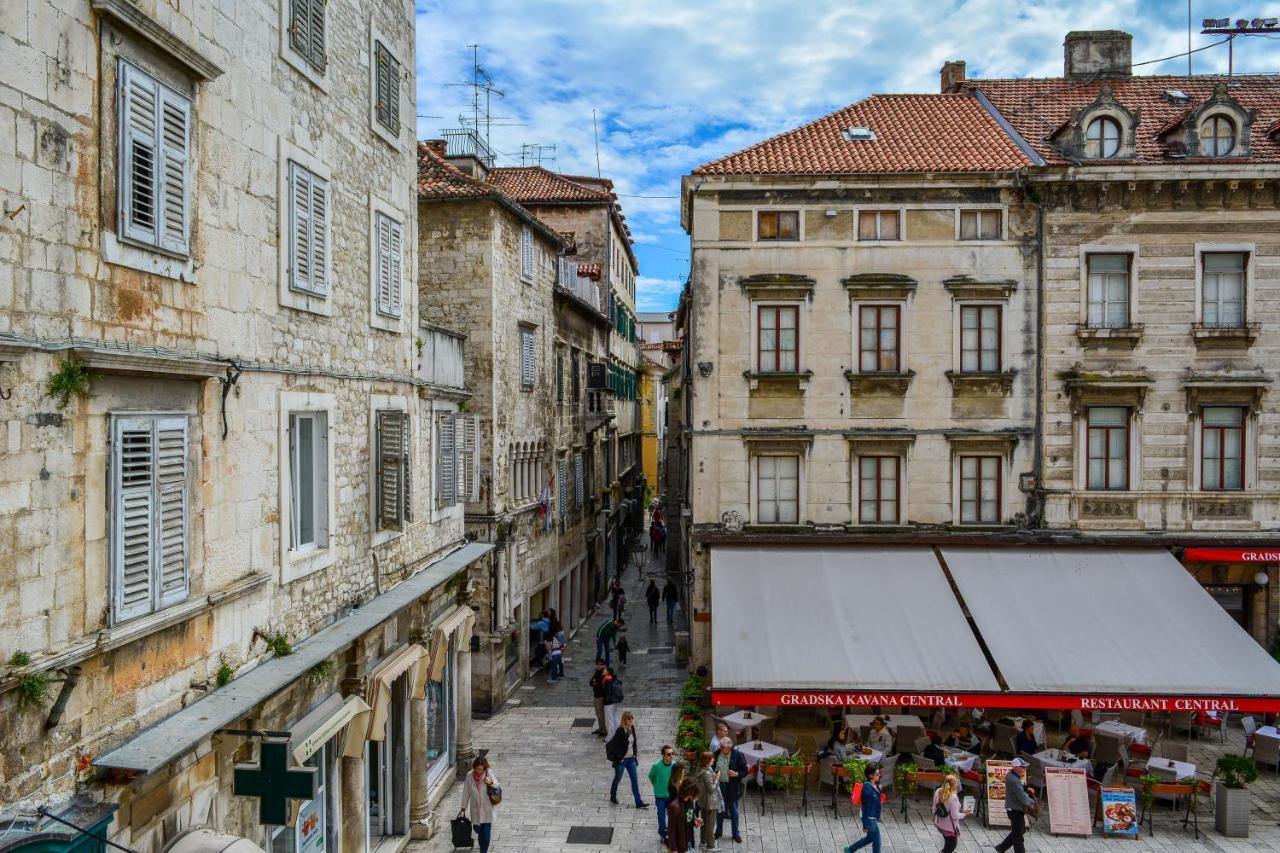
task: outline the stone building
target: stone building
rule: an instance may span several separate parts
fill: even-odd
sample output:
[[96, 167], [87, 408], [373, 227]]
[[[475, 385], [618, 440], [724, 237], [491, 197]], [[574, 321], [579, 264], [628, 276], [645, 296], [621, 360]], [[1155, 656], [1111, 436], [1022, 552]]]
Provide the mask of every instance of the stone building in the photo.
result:
[[485, 178], [564, 236], [581, 271], [597, 276], [603, 285], [610, 324], [607, 368], [588, 378], [588, 389], [608, 392], [605, 399], [611, 419], [601, 437], [604, 470], [597, 486], [600, 511], [607, 513], [605, 532], [605, 565], [613, 572], [627, 560], [628, 533], [640, 528], [644, 492], [640, 468], [639, 391], [640, 360], [635, 305], [635, 290], [638, 267], [628, 228], [611, 181], [602, 178], [557, 174], [540, 167], [507, 167], [490, 170]]
[[[388, 848], [431, 832], [456, 760], [469, 761], [471, 607], [467, 603], [466, 569], [489, 549], [464, 539], [463, 508], [446, 485], [460, 458], [438, 435], [461, 423], [460, 337], [445, 330], [419, 327], [416, 281], [414, 18], [408, 5], [301, 1], [238, 5], [43, 1], [0, 12], [6, 84], [0, 88], [0, 406], [6, 436], [0, 459], [0, 681], [0, 804], [9, 843], [61, 827], [33, 816], [40, 804], [133, 850], [159, 851], [189, 829], [205, 827], [275, 850]], [[234, 795], [234, 766], [278, 751], [278, 743], [246, 731], [291, 732], [287, 759], [315, 794], [267, 832], [255, 798]]]
[[693, 245], [684, 342], [692, 370], [681, 383], [690, 410], [686, 426], [692, 535], [686, 544], [694, 586], [691, 607], [695, 663], [708, 663], [710, 589], [712, 556], [720, 543], [790, 548], [792, 543], [879, 541], [986, 534], [1015, 527], [1026, 508], [1017, 478], [1032, 467], [1035, 391], [1036, 309], [1035, 212], [1019, 190], [1017, 171], [1031, 163], [972, 94], [874, 96], [791, 132], [700, 167], [684, 181], [682, 215]]
[[1037, 157], [1027, 177], [1043, 239], [1039, 274], [1044, 282], [1040, 456], [1036, 459], [1035, 521], [1049, 531], [1068, 530], [1090, 540], [1168, 544], [1237, 621], [1268, 647], [1276, 641], [1280, 599], [1273, 554], [1280, 517], [1280, 438], [1271, 384], [1280, 373], [1280, 316], [1274, 307], [1280, 300], [1280, 181], [1280, 75], [1132, 76], [1129, 34], [1107, 31], [1068, 34], [1063, 77], [1031, 80], [965, 80], [965, 63], [949, 63], [942, 73], [945, 91], [981, 93], [1008, 122], [1008, 133]]
[[533, 627], [544, 610], [557, 606], [560, 561], [556, 522], [565, 514], [564, 494], [556, 415], [557, 315], [554, 294], [563, 242], [556, 232], [494, 186], [460, 171], [446, 159], [446, 143], [433, 140], [420, 145], [418, 186], [420, 275], [418, 289], [423, 317], [449, 323], [468, 335], [465, 375], [471, 395], [466, 430], [454, 438], [469, 456], [466, 469], [459, 472], [468, 532], [478, 540], [495, 544], [489, 563], [476, 568], [481, 648], [473, 661], [473, 685], [476, 708], [494, 711], [530, 672], [530, 659], [540, 644], [541, 631]]

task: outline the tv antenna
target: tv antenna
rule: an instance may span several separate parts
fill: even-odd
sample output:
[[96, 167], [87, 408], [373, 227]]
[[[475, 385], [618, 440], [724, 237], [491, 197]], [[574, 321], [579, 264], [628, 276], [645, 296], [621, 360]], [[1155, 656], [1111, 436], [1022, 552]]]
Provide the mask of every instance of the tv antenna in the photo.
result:
[[556, 158], [556, 144], [524, 143], [521, 147], [521, 166], [542, 166], [546, 160], [554, 165]]
[[450, 87], [465, 87], [470, 89], [470, 115], [464, 112], [459, 115], [459, 122], [462, 127], [472, 129], [483, 143], [486, 149], [492, 150], [490, 143], [491, 129], [495, 127], [507, 127], [524, 126], [526, 123], [513, 121], [507, 116], [495, 116], [492, 112], [492, 99], [505, 97], [505, 93], [496, 87], [491, 76], [479, 62], [478, 55], [478, 44], [467, 44], [472, 53], [472, 72], [470, 81], [445, 84]]
[[1270, 37], [1280, 34], [1280, 19], [1273, 17], [1264, 18], [1257, 17], [1250, 19], [1240, 18], [1233, 21], [1229, 18], [1205, 18], [1202, 22], [1201, 34], [1225, 35], [1228, 46], [1228, 78], [1233, 77], [1234, 57], [1234, 41], [1237, 36], [1260, 35]]

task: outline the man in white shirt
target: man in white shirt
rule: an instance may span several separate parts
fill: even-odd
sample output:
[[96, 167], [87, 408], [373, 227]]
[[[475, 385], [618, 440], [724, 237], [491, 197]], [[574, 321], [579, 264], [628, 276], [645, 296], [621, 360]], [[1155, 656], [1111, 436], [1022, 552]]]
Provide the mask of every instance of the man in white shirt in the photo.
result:
[[733, 743], [727, 724], [723, 722], [719, 722], [716, 727], [716, 734], [710, 740], [709, 748], [713, 754], [719, 751], [720, 747], [720, 740], [726, 739]]

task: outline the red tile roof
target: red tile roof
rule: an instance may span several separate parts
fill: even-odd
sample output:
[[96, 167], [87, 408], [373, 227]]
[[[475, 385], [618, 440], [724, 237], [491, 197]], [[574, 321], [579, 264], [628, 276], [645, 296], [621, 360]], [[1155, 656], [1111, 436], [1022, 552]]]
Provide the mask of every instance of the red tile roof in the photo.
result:
[[485, 180], [516, 200], [526, 204], [542, 202], [598, 202], [610, 205], [616, 198], [611, 192], [590, 188], [539, 166], [531, 167], [505, 167], [492, 169]]
[[[1228, 78], [1214, 75], [1178, 76], [1161, 75], [1086, 81], [1077, 81], [1061, 78], [970, 80], [964, 86], [982, 91], [1015, 129], [1049, 164], [1062, 165], [1072, 162], [1050, 143], [1049, 138], [1081, 109], [1097, 100], [1103, 84], [1109, 85], [1116, 100], [1129, 111], [1140, 114], [1136, 135], [1136, 157], [1129, 162], [1144, 164], [1172, 162], [1163, 135], [1176, 128], [1183, 117], [1213, 95], [1215, 86]], [[1250, 154], [1248, 158], [1194, 158], [1200, 162], [1280, 162], [1280, 142], [1268, 135], [1268, 129], [1280, 121], [1280, 75], [1247, 75], [1233, 77], [1227, 93], [1244, 108], [1257, 112], [1251, 127]], [[1167, 90], [1177, 90], [1186, 94], [1190, 101], [1174, 103], [1162, 96]], [[1190, 162], [1192, 158], [1181, 157], [1176, 162]]]
[[[908, 95], [874, 95], [817, 120], [695, 169], [695, 174], [848, 174], [860, 173], [1012, 171], [1032, 163], [972, 94]], [[870, 141], [848, 141], [842, 132], [852, 127], [868, 127], [877, 137]]]
[[419, 142], [418, 147], [418, 172], [417, 189], [419, 197], [432, 198], [492, 198], [500, 195], [498, 190], [464, 173], [449, 163], [427, 144]]
[[601, 275], [601, 263], [593, 263], [579, 262], [577, 266], [578, 275], [591, 278], [598, 281]]

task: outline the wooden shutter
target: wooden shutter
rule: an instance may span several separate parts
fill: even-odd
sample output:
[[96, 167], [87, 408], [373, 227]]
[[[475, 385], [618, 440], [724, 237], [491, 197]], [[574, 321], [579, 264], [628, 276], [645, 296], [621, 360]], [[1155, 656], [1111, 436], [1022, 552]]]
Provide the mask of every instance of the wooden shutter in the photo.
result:
[[310, 177], [311, 193], [310, 199], [311, 249], [310, 269], [311, 273], [311, 289], [318, 294], [327, 294], [327, 247], [329, 206], [328, 201], [328, 181], [312, 173]]
[[558, 478], [559, 482], [558, 487], [559, 515], [563, 519], [567, 513], [568, 497], [567, 472], [567, 459], [563, 457], [559, 460], [558, 467]]
[[155, 424], [156, 518], [154, 526], [158, 540], [156, 544], [156, 572], [159, 606], [163, 607], [185, 599], [189, 588], [187, 551], [188, 510], [187, 503], [187, 419], [183, 417], [157, 418]]
[[154, 245], [159, 231], [159, 213], [156, 208], [158, 181], [157, 110], [160, 99], [160, 88], [156, 81], [132, 65], [122, 60], [118, 63], [119, 87], [119, 101], [117, 115], [120, 139], [118, 186], [121, 236]]
[[451, 414], [442, 414], [438, 417], [437, 428], [437, 502], [439, 506], [446, 507], [456, 503], [456, 467], [455, 416]]
[[290, 44], [292, 48], [322, 73], [326, 67], [325, 34], [325, 0], [290, 0], [291, 6]]
[[480, 500], [479, 475], [479, 428], [478, 415], [463, 415], [456, 416], [456, 433], [458, 445], [458, 483], [457, 498], [462, 501], [476, 501]]
[[290, 288], [320, 295], [327, 294], [327, 278], [328, 182], [292, 160], [289, 164], [290, 207]]
[[160, 216], [158, 232], [160, 248], [185, 256], [189, 252], [188, 224], [189, 220], [189, 172], [190, 102], [167, 90], [160, 89], [159, 175], [158, 208]]
[[582, 508], [584, 501], [584, 462], [582, 453], [576, 453], [574, 459], [574, 481], [575, 503], [577, 508]]
[[522, 384], [526, 387], [532, 387], [536, 380], [536, 342], [534, 332], [526, 329], [520, 331], [521, 341], [521, 370]]
[[400, 65], [381, 42], [375, 42], [375, 114], [378, 121], [392, 133], [398, 135], [400, 131], [399, 106], [399, 87]]
[[402, 228], [400, 223], [380, 212], [375, 215], [377, 306], [379, 312], [389, 316], [399, 317], [401, 313], [402, 285]]
[[532, 231], [528, 226], [524, 226], [522, 230], [521, 241], [521, 274], [524, 279], [532, 279], [534, 274], [534, 244]]
[[406, 413], [399, 411], [379, 410], [376, 417], [377, 469], [376, 483], [377, 520], [378, 530], [404, 530], [406, 497], [406, 467], [408, 426]]

